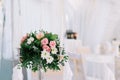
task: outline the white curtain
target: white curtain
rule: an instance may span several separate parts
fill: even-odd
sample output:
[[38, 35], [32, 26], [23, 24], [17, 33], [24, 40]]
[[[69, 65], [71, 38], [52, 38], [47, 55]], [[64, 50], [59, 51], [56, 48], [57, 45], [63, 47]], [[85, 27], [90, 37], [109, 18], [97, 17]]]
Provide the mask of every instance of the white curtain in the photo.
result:
[[0, 35], [0, 41], [1, 39], [0, 47], [1, 45], [0, 49], [1, 47], [0, 51], [1, 49], [0, 54], [0, 58], [1, 56], [0, 61], [0, 78], [4, 80], [11, 80], [12, 78], [12, 65], [13, 67], [12, 62], [13, 59], [12, 54], [13, 54], [12, 51], [12, 37], [13, 39], [12, 35], [12, 31], [11, 18], [11, 1], [9, 0], [4, 0], [3, 2], [3, 6], [1, 11], [2, 13], [1, 12], [1, 17], [0, 32], [1, 30]]
[[120, 10], [119, 8], [120, 2], [119, 0], [65, 0], [65, 8], [66, 16], [65, 14], [66, 24], [66, 29], [71, 29], [79, 33], [79, 39], [81, 39], [84, 45], [91, 46], [89, 47], [93, 48], [97, 45], [104, 41], [109, 41], [113, 39], [114, 37], [119, 38], [118, 34], [120, 29], [118, 28], [119, 24], [119, 20]]
[[81, 21], [80, 16], [81, 18], [80, 13], [80, 9], [79, 11], [81, 2], [80, 0], [64, 0], [65, 16], [65, 21], [66, 29], [64, 30], [72, 30], [73, 32], [77, 32], [78, 34], [78, 39], [82, 38], [81, 37], [80, 34], [81, 36], [81, 28], [80, 24], [81, 26]]
[[81, 27], [82, 31], [81, 34], [81, 38], [84, 44], [84, 45], [88, 45], [93, 48], [97, 45], [101, 43], [101, 42], [110, 41], [115, 37], [117, 36], [114, 34], [118, 34], [119, 30], [118, 32], [119, 28], [118, 29], [119, 25], [119, 21], [120, 19], [119, 17], [120, 13], [119, 4], [120, 6], [120, 1], [116, 0], [80, 0], [83, 2], [80, 9], [81, 21]]
[[81, 6], [85, 9], [80, 12], [82, 12], [81, 16], [83, 17], [81, 17], [83, 20], [81, 24], [83, 25], [81, 25], [83, 30], [82, 37], [83, 43], [86, 45], [91, 45], [89, 46], [93, 47], [100, 43], [102, 40], [104, 36], [106, 27], [107, 27], [107, 22], [109, 18], [110, 6], [107, 1], [99, 0], [89, 0], [91, 1], [87, 0], [84, 0], [83, 6]]
[[3, 26], [3, 10], [2, 12], [3, 7], [1, 5], [0, 8], [0, 60], [1, 58], [1, 52], [2, 48], [1, 50], [2, 46], [2, 38]]

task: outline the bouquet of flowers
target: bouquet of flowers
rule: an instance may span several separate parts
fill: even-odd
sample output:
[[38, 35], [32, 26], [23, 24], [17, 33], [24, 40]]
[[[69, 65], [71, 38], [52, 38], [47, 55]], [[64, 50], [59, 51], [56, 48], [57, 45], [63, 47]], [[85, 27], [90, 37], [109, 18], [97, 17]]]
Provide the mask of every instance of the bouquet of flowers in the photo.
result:
[[57, 34], [49, 33], [46, 31], [41, 30], [37, 32], [36, 31], [29, 33], [28, 33], [24, 36], [23, 37], [21, 40], [20, 49], [20, 62], [21, 66], [25, 68], [29, 68], [33, 70], [31, 71], [36, 71], [40, 69], [43, 69], [46, 73], [47, 69], [54, 70], [60, 70], [60, 66], [62, 65], [63, 67], [65, 63], [68, 59], [68, 57], [65, 52], [64, 47], [63, 49], [60, 45], [60, 41]]

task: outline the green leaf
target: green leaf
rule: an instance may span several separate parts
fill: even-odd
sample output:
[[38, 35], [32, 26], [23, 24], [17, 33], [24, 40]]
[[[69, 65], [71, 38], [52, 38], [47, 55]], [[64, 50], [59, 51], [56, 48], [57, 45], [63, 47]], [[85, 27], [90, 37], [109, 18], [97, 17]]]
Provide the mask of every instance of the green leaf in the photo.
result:
[[54, 34], [49, 38], [52, 40], [56, 40], [58, 37], [58, 35]]

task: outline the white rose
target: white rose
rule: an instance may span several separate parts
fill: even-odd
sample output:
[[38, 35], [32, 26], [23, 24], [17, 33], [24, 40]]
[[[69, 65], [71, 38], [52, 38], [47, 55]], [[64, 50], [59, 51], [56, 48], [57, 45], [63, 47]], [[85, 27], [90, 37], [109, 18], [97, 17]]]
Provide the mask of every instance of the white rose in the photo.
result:
[[31, 37], [27, 40], [27, 44], [31, 44], [34, 40], [34, 39], [35, 38]]
[[56, 54], [58, 52], [57, 48], [52, 48], [52, 49], [51, 53], [54, 54]]
[[41, 56], [43, 59], [47, 59], [50, 55], [50, 53], [45, 50], [43, 51], [42, 52]]
[[51, 56], [47, 57], [46, 61], [47, 59], [47, 63], [52, 63], [54, 59], [52, 58], [54, 57]]
[[29, 40], [27, 40], [27, 44], [31, 44], [31, 41]]
[[35, 38], [31, 37], [29, 38], [32, 43], [34, 40], [34, 39]]

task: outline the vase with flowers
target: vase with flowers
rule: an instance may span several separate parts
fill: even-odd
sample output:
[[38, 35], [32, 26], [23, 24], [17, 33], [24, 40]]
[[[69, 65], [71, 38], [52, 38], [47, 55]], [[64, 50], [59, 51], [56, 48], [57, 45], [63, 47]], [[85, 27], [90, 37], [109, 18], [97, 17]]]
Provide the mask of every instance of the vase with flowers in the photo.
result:
[[52, 70], [60, 70], [60, 66], [64, 66], [66, 61], [68, 60], [68, 57], [65, 52], [64, 48], [60, 46], [60, 40], [57, 34], [50, 33], [46, 31], [40, 30], [39, 31], [35, 31], [30, 33], [27, 33], [26, 35], [22, 37], [20, 47], [20, 63], [21, 67], [28, 68], [32, 70], [34, 72], [42, 70], [45, 72], [49, 69]]

